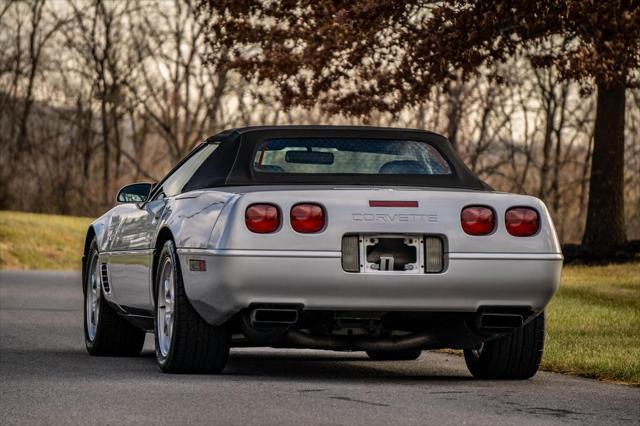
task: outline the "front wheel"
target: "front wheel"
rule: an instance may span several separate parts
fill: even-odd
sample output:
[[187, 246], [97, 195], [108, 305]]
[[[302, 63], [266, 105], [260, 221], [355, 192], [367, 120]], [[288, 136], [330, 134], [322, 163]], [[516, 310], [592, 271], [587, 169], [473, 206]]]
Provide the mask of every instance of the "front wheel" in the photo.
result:
[[136, 356], [140, 354], [144, 343], [145, 331], [135, 326], [116, 313], [103, 296], [102, 281], [97, 244], [94, 237], [87, 254], [88, 261], [84, 278], [83, 292], [84, 296], [84, 334], [86, 349], [92, 356]]
[[230, 348], [230, 334], [225, 326], [215, 327], [210, 325], [203, 320], [191, 305], [185, 293], [180, 267], [173, 241], [169, 240], [164, 245], [159, 257], [156, 278], [155, 350], [158, 363], [164, 373], [220, 373], [226, 365]]
[[538, 370], [542, 358], [544, 341], [544, 312], [527, 324], [502, 337], [486, 342], [475, 348], [465, 350], [464, 355], [467, 366], [472, 375], [477, 378], [486, 379], [524, 380], [533, 377]]

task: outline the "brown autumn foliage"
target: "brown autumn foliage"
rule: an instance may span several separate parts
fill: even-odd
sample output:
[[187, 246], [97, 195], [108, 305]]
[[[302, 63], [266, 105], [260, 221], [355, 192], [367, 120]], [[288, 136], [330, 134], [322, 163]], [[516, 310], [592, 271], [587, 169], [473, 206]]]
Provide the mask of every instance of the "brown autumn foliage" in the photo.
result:
[[[276, 84], [285, 106], [298, 105], [312, 106], [319, 102], [330, 112], [344, 112], [355, 115], [366, 114], [375, 109], [396, 112], [410, 104], [418, 104], [428, 97], [434, 85], [467, 78], [481, 67], [494, 68], [519, 52], [528, 54], [536, 67], [556, 66], [564, 78], [591, 84], [594, 80], [613, 86], [623, 83], [638, 85], [638, 76], [628, 72], [640, 66], [640, 7], [637, 1], [455, 1], [431, 2], [426, 1], [358, 0], [349, 2], [326, 0], [320, 1], [202, 0], [202, 7], [209, 15], [210, 43], [232, 50], [235, 56], [231, 66], [245, 75]], [[567, 41], [550, 49], [542, 43], [546, 38], [561, 34]]]
[[[276, 124], [365, 124], [429, 129], [447, 135], [469, 167], [497, 190], [531, 194], [546, 201], [562, 242], [580, 242], [585, 224], [597, 103], [595, 92], [580, 98], [581, 83], [564, 79], [557, 66], [534, 68], [528, 50], [481, 70], [478, 74], [458, 72], [451, 81], [436, 84], [413, 105], [409, 104], [397, 112], [375, 111], [359, 116], [330, 113], [315, 105], [315, 96], [308, 96], [313, 108], [283, 108], [274, 84], [244, 79], [231, 67], [236, 65], [225, 48], [225, 37], [218, 42], [208, 27], [219, 18], [196, 13], [196, 0], [123, 0], [115, 2], [96, 0], [34, 0], [0, 3], [0, 209], [96, 216], [113, 206], [116, 190], [129, 182], [156, 180], [203, 138], [225, 128], [249, 125]], [[624, 188], [629, 239], [640, 238], [640, 89], [627, 90], [625, 116]], [[567, 40], [553, 37], [536, 49], [557, 52]], [[353, 84], [367, 85], [353, 73], [353, 82], [342, 81], [337, 96], [355, 91]], [[381, 48], [380, 68], [397, 66]], [[425, 21], [434, 5], [425, 4], [419, 18]], [[234, 41], [230, 52], [244, 50]], [[345, 71], [345, 80], [354, 71], [350, 68]], [[374, 11], [364, 11], [373, 21]], [[207, 56], [215, 61], [205, 65]]]
[[[517, 55], [529, 56], [533, 68], [555, 68], [561, 79], [579, 81], [585, 94], [596, 86], [598, 90], [588, 215], [583, 244], [597, 255], [609, 255], [626, 242], [624, 211], [624, 150], [625, 92], [627, 87], [637, 87], [640, 62], [640, 2], [631, 0], [601, 1], [542, 0], [494, 1], [472, 0], [429, 1], [359, 0], [348, 2], [333, 0], [290, 0], [286, 1], [236, 0], [201, 0], [201, 9], [208, 19], [212, 45], [230, 50], [233, 56], [230, 67], [259, 82], [269, 82], [277, 87], [284, 106], [301, 105], [307, 107], [319, 104], [328, 112], [364, 116], [375, 110], [397, 113], [408, 105], [418, 105], [430, 96], [433, 87], [465, 81], [487, 69], [491, 71]], [[559, 37], [563, 43], [549, 43]]]

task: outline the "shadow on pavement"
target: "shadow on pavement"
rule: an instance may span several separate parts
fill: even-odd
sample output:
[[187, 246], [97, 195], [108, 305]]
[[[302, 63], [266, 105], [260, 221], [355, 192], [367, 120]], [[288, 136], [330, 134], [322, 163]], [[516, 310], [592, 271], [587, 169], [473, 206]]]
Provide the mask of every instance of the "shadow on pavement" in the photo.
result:
[[24, 350], [3, 349], [1, 375], [5, 378], [30, 376], [35, 378], [44, 376], [53, 379], [57, 377], [82, 377], [86, 380], [93, 379], [104, 379], [115, 380], [119, 377], [162, 380], [189, 377], [189, 380], [202, 381], [252, 380], [256, 378], [277, 380], [282, 379], [298, 379], [308, 381], [339, 382], [352, 381], [356, 382], [395, 383], [411, 381], [418, 382], [431, 381], [468, 382], [472, 378], [452, 367], [451, 371], [443, 370], [441, 362], [430, 365], [429, 354], [425, 353], [418, 361], [392, 362], [372, 361], [360, 353], [348, 354], [315, 352], [309, 353], [256, 351], [232, 352], [225, 370], [222, 375], [168, 375], [161, 373], [156, 364], [153, 351], [147, 349], [138, 357], [91, 357], [82, 349], [47, 349]]

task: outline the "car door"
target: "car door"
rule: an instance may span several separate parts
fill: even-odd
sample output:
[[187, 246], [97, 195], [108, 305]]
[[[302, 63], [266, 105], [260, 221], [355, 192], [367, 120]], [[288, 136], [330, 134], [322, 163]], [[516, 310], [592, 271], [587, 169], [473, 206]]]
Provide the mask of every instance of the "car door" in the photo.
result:
[[110, 268], [111, 284], [115, 297], [119, 304], [131, 312], [140, 311], [153, 311], [152, 280], [152, 272], [155, 243], [156, 236], [162, 223], [163, 214], [171, 214], [166, 209], [172, 198], [181, 193], [183, 187], [202, 163], [215, 148], [216, 144], [204, 144], [197, 148], [171, 172], [167, 176], [151, 194], [149, 200], [142, 204], [132, 204], [127, 211], [122, 213], [119, 226], [115, 234], [110, 255]]
[[120, 215], [120, 221], [111, 244], [111, 250], [109, 258], [109, 266], [112, 292], [118, 303], [130, 311], [152, 311], [151, 299], [148, 292], [153, 256], [153, 240], [159, 221], [159, 215], [164, 207], [164, 200], [152, 200], [141, 206], [135, 204], [129, 205], [127, 210]]

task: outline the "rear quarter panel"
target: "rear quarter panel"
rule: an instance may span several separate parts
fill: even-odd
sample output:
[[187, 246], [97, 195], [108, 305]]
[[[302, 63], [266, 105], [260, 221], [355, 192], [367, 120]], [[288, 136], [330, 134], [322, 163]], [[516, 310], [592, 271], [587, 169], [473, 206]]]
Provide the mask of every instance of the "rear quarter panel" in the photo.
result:
[[193, 191], [183, 194], [169, 201], [162, 217], [163, 227], [167, 227], [173, 234], [177, 248], [207, 248], [212, 230], [216, 223], [221, 212], [228, 201], [237, 199], [238, 195], [227, 192], [200, 190], [202, 191]]

